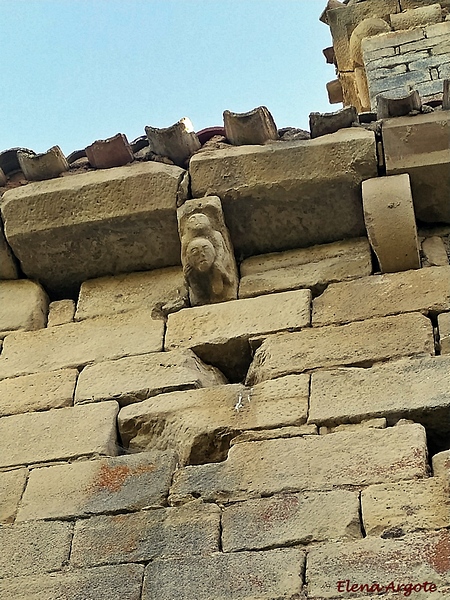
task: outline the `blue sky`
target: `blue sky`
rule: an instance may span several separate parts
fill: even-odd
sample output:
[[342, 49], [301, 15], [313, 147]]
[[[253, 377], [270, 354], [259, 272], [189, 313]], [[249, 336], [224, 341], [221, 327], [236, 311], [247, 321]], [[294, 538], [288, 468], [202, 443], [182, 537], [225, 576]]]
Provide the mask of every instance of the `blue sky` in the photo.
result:
[[65, 154], [121, 132], [131, 140], [145, 133], [144, 126], [167, 127], [187, 115], [197, 130], [222, 123], [222, 110], [245, 112], [259, 105], [267, 105], [279, 127], [290, 126], [308, 128], [308, 113], [331, 111], [340, 108], [328, 104], [325, 83], [335, 77], [333, 67], [325, 63], [321, 50], [331, 44], [328, 27], [317, 21], [326, 2], [321, 0], [0, 0], [1, 111], [0, 150], [22, 145], [41, 153], [57, 143]]

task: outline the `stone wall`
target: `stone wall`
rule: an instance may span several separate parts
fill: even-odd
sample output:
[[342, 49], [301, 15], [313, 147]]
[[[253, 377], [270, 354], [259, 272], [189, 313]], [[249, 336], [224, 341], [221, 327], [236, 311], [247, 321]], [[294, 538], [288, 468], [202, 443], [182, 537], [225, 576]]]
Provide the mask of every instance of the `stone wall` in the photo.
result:
[[[314, 600], [367, 597], [436, 599], [450, 598], [450, 316], [449, 111], [384, 120], [376, 131], [356, 125], [316, 139], [201, 150], [190, 159], [189, 169], [153, 162], [72, 174], [8, 189], [3, 195], [0, 298], [0, 600], [173, 600]], [[190, 307], [180, 256], [179, 219], [192, 195], [203, 206], [221, 204], [239, 268], [237, 299]]]

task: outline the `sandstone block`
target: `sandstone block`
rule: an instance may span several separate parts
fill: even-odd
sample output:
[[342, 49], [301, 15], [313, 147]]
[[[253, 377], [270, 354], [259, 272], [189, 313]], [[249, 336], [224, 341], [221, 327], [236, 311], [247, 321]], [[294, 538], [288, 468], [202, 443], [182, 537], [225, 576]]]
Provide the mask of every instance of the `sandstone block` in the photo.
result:
[[319, 326], [328, 325], [334, 323], [339, 324], [399, 313], [420, 312], [433, 315], [450, 309], [450, 266], [443, 266], [363, 278], [350, 282], [332, 284], [318, 297], [313, 301], [313, 326]]
[[446, 247], [442, 238], [437, 236], [432, 236], [423, 240], [422, 245], [422, 250], [424, 257], [424, 266], [447, 266], [449, 263], [449, 258], [447, 254]]
[[23, 280], [5, 281], [0, 281], [0, 337], [3, 338], [10, 332], [20, 330], [33, 330], [40, 329], [46, 326], [48, 307], [48, 299], [42, 287], [34, 282], [21, 279]]
[[222, 519], [223, 551], [228, 552], [261, 549], [322, 541], [358, 539], [362, 537], [359, 521], [359, 500], [358, 493], [340, 490], [323, 493], [289, 494], [237, 503], [225, 508]]
[[2, 472], [0, 474], [0, 523], [13, 523], [18, 507], [21, 498], [24, 490], [27, 477], [27, 469], [17, 469], [17, 470]]
[[417, 27], [438, 23], [442, 21], [442, 9], [440, 4], [432, 4], [424, 7], [411, 10], [407, 10], [401, 13], [391, 15], [391, 24], [394, 30], [405, 30]]
[[149, 561], [158, 558], [179, 558], [194, 555], [207, 555], [219, 551], [220, 525], [220, 508], [213, 504], [204, 505], [194, 502], [179, 508], [171, 508], [108, 516], [103, 515], [82, 520], [76, 523], [71, 555], [71, 561], [74, 566], [81, 567], [120, 563]]
[[[435, 0], [402, 0], [402, 10], [412, 9], [420, 7], [424, 5], [431, 5], [435, 4]], [[449, 0], [441, 0], [440, 5], [444, 8], [449, 8], [450, 4]]]
[[392, 272], [420, 268], [420, 253], [412, 198], [409, 177], [406, 173], [392, 177], [379, 177], [364, 181], [362, 185], [364, 217], [370, 243], [377, 257], [382, 272]]
[[75, 396], [75, 403], [97, 402], [108, 400], [116, 400], [122, 406], [143, 400], [157, 395], [180, 390], [184, 390], [221, 385], [227, 381], [216, 368], [203, 364], [191, 350], [175, 350], [170, 352], [145, 354], [87, 366], [80, 374]]
[[364, 429], [357, 433], [349, 432], [335, 433], [323, 436], [310, 436], [235, 444], [230, 449], [227, 460], [221, 463], [184, 467], [176, 472], [171, 492], [171, 502], [182, 502], [194, 495], [208, 501], [218, 501], [241, 500], [285, 492], [321, 490], [352, 485], [357, 486], [391, 482], [426, 477], [428, 468], [425, 430], [421, 425], [412, 424], [384, 429]]
[[385, 538], [393, 536], [397, 537], [418, 530], [444, 529], [450, 526], [450, 499], [448, 482], [438, 477], [415, 481], [408, 481], [391, 484], [385, 484], [370, 486], [362, 491], [361, 499], [363, 524], [367, 535], [376, 535]]
[[432, 466], [433, 474], [437, 477], [449, 477], [450, 473], [450, 449], [436, 454], [432, 458]]
[[156, 597], [162, 600], [170, 600], [176, 597], [180, 600], [209, 600], [213, 598], [217, 600], [254, 600], [271, 600], [275, 598], [301, 598], [300, 593], [302, 586], [302, 573], [305, 560], [304, 553], [296, 548], [257, 553], [249, 552], [230, 554], [216, 554], [210, 557], [196, 557], [177, 560], [156, 560], [148, 565], [145, 572], [142, 600], [150, 600]]
[[[362, 236], [365, 232], [362, 218], [360, 182], [377, 174], [374, 133], [361, 129], [351, 128], [313, 140], [277, 143], [266, 146], [243, 146], [197, 154], [191, 159], [190, 168], [193, 195], [199, 198], [205, 195], [216, 195], [221, 198], [226, 223], [229, 229], [237, 257], [243, 258], [257, 254], [321, 244], [346, 238]], [[334, 157], [332, 169], [328, 168], [330, 156]]]
[[442, 354], [450, 354], [450, 313], [444, 313], [438, 316], [438, 324], [440, 340], [440, 346]]
[[168, 451], [164, 453], [153, 452], [109, 458], [38, 468], [32, 470], [17, 518], [18, 521], [45, 519], [83, 517], [103, 513], [137, 510], [161, 506], [165, 503], [176, 462], [176, 458], [173, 452]]
[[[233, 438], [230, 442], [230, 446], [240, 443], [252, 441], [260, 441], [272, 439], [298, 437], [306, 435], [318, 435], [318, 428], [314, 425], [309, 425], [305, 424], [300, 426], [290, 426], [265, 430], [249, 430], [242, 433]], [[280, 378], [277, 382], [284, 378]]]
[[311, 292], [307, 290], [298, 290], [250, 299], [244, 299], [218, 304], [192, 308], [183, 310], [169, 316], [164, 349], [168, 350], [180, 347], [191, 348], [203, 360], [216, 366], [231, 380], [238, 381], [242, 379], [250, 359], [250, 352], [248, 342], [249, 337], [290, 329], [298, 329], [309, 326]]
[[47, 325], [49, 327], [60, 325], [72, 322], [74, 320], [75, 308], [75, 301], [68, 299], [56, 301], [50, 303], [49, 308], [48, 320]]
[[78, 320], [142, 309], [150, 312], [155, 311], [158, 315], [164, 307], [169, 313], [171, 308], [181, 308], [187, 305], [187, 291], [185, 287], [184, 278], [180, 267], [169, 267], [146, 272], [125, 274], [109, 277], [104, 277], [83, 282], [80, 289], [75, 319]]
[[331, 31], [339, 71], [353, 71], [353, 63], [350, 51], [350, 38], [353, 31], [359, 23], [365, 19], [375, 17], [380, 17], [388, 22], [390, 15], [399, 12], [398, 4], [396, 0], [372, 0], [367, 6], [367, 2], [358, 2], [346, 7], [345, 11], [339, 8], [327, 11], [328, 21]]
[[7, 467], [100, 454], [115, 455], [117, 451], [116, 442], [116, 417], [118, 410], [118, 405], [115, 401], [97, 405], [81, 406], [48, 411], [7, 416], [0, 419], [0, 467]]
[[372, 417], [386, 417], [391, 425], [401, 418], [412, 419], [422, 423], [431, 432], [447, 433], [450, 423], [449, 413], [450, 403], [450, 357], [438, 356], [431, 358], [405, 359], [374, 366], [369, 369], [348, 368], [329, 371], [316, 372], [312, 374], [310, 402], [310, 409], [308, 419], [310, 423], [322, 425], [334, 425], [342, 423], [353, 423]]
[[280, 334], [268, 337], [256, 352], [247, 376], [247, 383], [251, 385], [267, 379], [271, 379], [286, 375], [324, 367], [329, 368], [335, 366], [368, 366], [374, 363], [390, 359], [423, 354], [434, 354], [433, 328], [429, 319], [417, 313], [372, 319], [339, 326], [307, 329], [300, 332]]
[[3, 228], [3, 224], [0, 219], [0, 279], [12, 280], [18, 278], [17, 267], [13, 255], [9, 246], [5, 238]]
[[41, 522], [10, 525], [0, 527], [0, 546], [3, 550], [0, 554], [0, 578], [22, 576], [20, 575], [36, 574], [61, 569], [68, 560], [69, 556], [73, 527], [72, 523], [52, 522]]
[[136, 311], [127, 314], [93, 319], [79, 323], [71, 323], [34, 332], [19, 333], [7, 336], [0, 359], [0, 379], [21, 375], [83, 366], [91, 362], [102, 362], [127, 356], [162, 351], [164, 324], [162, 320], [154, 320], [147, 311]]
[[71, 369], [13, 378], [0, 381], [0, 417], [16, 414], [72, 406], [78, 371]]
[[104, 275], [172, 266], [180, 263], [180, 245], [177, 231], [176, 210], [177, 193], [185, 172], [177, 167], [154, 162], [144, 162], [109, 170], [93, 171], [40, 183], [35, 183], [8, 191], [3, 196], [2, 211], [6, 237], [24, 272], [30, 278], [37, 279], [53, 292], [60, 294], [74, 292], [82, 281]]
[[450, 117], [449, 113], [445, 111], [436, 112], [410, 117], [401, 117], [383, 122], [383, 137], [387, 174], [408, 173], [410, 177], [415, 212], [417, 219], [426, 222], [450, 222], [450, 205], [447, 200], [450, 195], [450, 147], [449, 143], [450, 135], [449, 129]]
[[370, 248], [366, 237], [355, 240], [346, 240], [319, 246], [251, 257], [243, 261], [240, 266], [241, 276], [239, 291], [239, 298], [247, 298], [269, 293], [301, 288], [310, 288], [316, 291], [321, 291], [328, 283], [346, 280], [370, 275], [372, 271]]
[[273, 381], [268, 381], [251, 388], [236, 384], [192, 391], [172, 392], [123, 408], [119, 415], [119, 430], [123, 444], [137, 452], [151, 448], [175, 448], [183, 464], [197, 464], [225, 459], [231, 439], [241, 432], [251, 429], [269, 429], [284, 426], [305, 424], [308, 406], [309, 375], [293, 375]]
[[[393, 598], [405, 597], [405, 593], [413, 594], [419, 598], [430, 598], [430, 590], [441, 592], [435, 598], [446, 598], [450, 578], [448, 557], [449, 539], [449, 531], [443, 531], [412, 534], [398, 539], [379, 539], [370, 537], [360, 541], [338, 544], [326, 544], [309, 552], [306, 578], [309, 584], [309, 593], [312, 597], [329, 598], [353, 598], [358, 591], [366, 597], [375, 593], [389, 591], [400, 592]], [[398, 588], [398, 586], [421, 584], [415, 591], [422, 594], [415, 594], [412, 588]], [[424, 590], [423, 582], [428, 582], [428, 589]]]
[[96, 600], [111, 600], [112, 589], [121, 600], [140, 600], [140, 594], [144, 567], [141, 565], [130, 564], [126, 565], [118, 565], [89, 569], [81, 569], [55, 574], [44, 574], [0, 580], [0, 597], [5, 599], [26, 600], [78, 600], [92, 598]]

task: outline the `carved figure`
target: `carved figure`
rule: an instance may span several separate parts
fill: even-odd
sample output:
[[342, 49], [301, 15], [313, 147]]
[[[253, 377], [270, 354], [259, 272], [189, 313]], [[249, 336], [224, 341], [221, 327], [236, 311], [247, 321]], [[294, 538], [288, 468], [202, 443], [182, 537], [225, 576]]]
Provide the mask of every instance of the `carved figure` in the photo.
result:
[[236, 269], [234, 260], [226, 245], [223, 235], [213, 227], [209, 218], [206, 214], [198, 212], [188, 217], [184, 224], [184, 232], [181, 239], [182, 251], [181, 257], [184, 273], [189, 289], [190, 300], [192, 306], [220, 302], [236, 298]]

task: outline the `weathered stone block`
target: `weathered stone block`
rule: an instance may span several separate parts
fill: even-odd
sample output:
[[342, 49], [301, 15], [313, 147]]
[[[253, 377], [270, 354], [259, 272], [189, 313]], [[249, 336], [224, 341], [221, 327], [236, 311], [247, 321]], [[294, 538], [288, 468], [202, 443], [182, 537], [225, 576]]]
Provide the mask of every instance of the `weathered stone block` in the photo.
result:
[[377, 535], [384, 538], [391, 537], [399, 537], [407, 533], [417, 530], [443, 529], [450, 526], [450, 498], [448, 482], [439, 477], [416, 481], [409, 481], [392, 484], [385, 484], [370, 486], [362, 491], [361, 500], [364, 529], [367, 535]]
[[424, 7], [411, 10], [407, 10], [401, 13], [391, 15], [390, 20], [391, 20], [391, 24], [394, 30], [406, 30], [431, 24], [435, 24], [441, 22], [442, 18], [442, 9], [440, 4], [432, 4]]
[[440, 340], [440, 346], [442, 354], [450, 354], [450, 313], [445, 313], [438, 316], [438, 324]]
[[[229, 229], [237, 258], [243, 258], [257, 254], [308, 246], [364, 235], [361, 204], [360, 183], [365, 179], [376, 176], [377, 169], [374, 134], [363, 129], [351, 128], [313, 140], [279, 143], [263, 146], [245, 146], [196, 154], [190, 161], [190, 170], [193, 196], [216, 195], [221, 198], [226, 223]], [[334, 157], [333, 168], [327, 168], [330, 156]]]
[[175, 448], [183, 464], [195, 464], [224, 460], [231, 439], [241, 432], [251, 429], [266, 429], [305, 423], [308, 407], [309, 375], [295, 375], [263, 383], [249, 389], [241, 385], [232, 385], [192, 391], [174, 392], [156, 397], [124, 408], [119, 415], [119, 431], [124, 445], [138, 451], [153, 448]]
[[[405, 597], [405, 593], [413, 594], [419, 598], [445, 598], [449, 589], [450, 578], [449, 551], [450, 543], [449, 532], [445, 530], [437, 532], [416, 533], [397, 539], [385, 539], [369, 538], [359, 541], [340, 544], [326, 544], [309, 552], [306, 579], [309, 584], [309, 593], [312, 597], [329, 598], [354, 598], [358, 591], [366, 597], [378, 592], [399, 592], [392, 598]], [[437, 596], [431, 596], [430, 591], [439, 591]], [[428, 588], [424, 590], [423, 582], [428, 582]], [[413, 585], [421, 585], [414, 592]]]
[[247, 384], [253, 384], [268, 379], [272, 379], [292, 373], [297, 373], [322, 367], [329, 368], [335, 366], [366, 366], [388, 359], [424, 354], [434, 354], [433, 328], [429, 319], [417, 313], [366, 320], [337, 327], [333, 326], [304, 330], [300, 332], [280, 334], [268, 337], [256, 352], [247, 377]]
[[24, 490], [27, 477], [27, 469], [17, 469], [17, 470], [2, 472], [0, 474], [0, 523], [13, 523], [18, 507], [21, 498]]
[[326, 245], [252, 257], [242, 262], [240, 266], [241, 277], [239, 291], [239, 298], [253, 297], [263, 294], [301, 288], [311, 288], [320, 292], [329, 283], [370, 275], [372, 271], [370, 248], [366, 237], [356, 240], [346, 240]]
[[37, 279], [52, 291], [59, 294], [74, 292], [82, 281], [104, 275], [172, 266], [180, 263], [180, 249], [176, 217], [176, 201], [180, 183], [185, 173], [181, 168], [154, 162], [145, 162], [109, 170], [93, 171], [40, 183], [35, 183], [8, 191], [4, 194], [1, 209], [5, 226], [6, 237], [24, 272], [30, 278]]
[[89, 280], [82, 283], [78, 300], [75, 318], [79, 320], [105, 315], [143, 309], [150, 312], [154, 311], [158, 314], [165, 307], [169, 313], [171, 307], [181, 308], [187, 305], [187, 292], [181, 267], [170, 267], [152, 271], [120, 275]]
[[49, 327], [56, 326], [72, 322], [74, 320], [75, 308], [75, 301], [68, 299], [56, 301], [50, 303], [49, 308], [48, 320], [47, 325]]
[[168, 350], [180, 347], [191, 348], [204, 361], [215, 365], [229, 378], [234, 381], [241, 380], [251, 359], [248, 341], [250, 337], [279, 331], [297, 329], [310, 326], [310, 308], [311, 292], [307, 290], [298, 290], [250, 299], [244, 299], [218, 304], [185, 309], [169, 316], [164, 349]]
[[102, 362], [128, 356], [160, 351], [163, 343], [164, 321], [153, 319], [147, 311], [136, 311], [127, 314], [93, 319], [79, 323], [71, 323], [34, 332], [16, 333], [6, 337], [0, 359], [0, 379], [21, 375], [83, 366], [91, 362]]
[[411, 419], [421, 422], [432, 432], [447, 432], [450, 426], [450, 357], [439, 356], [431, 358], [407, 359], [374, 366], [369, 369], [350, 368], [312, 373], [310, 404], [308, 422], [321, 425], [335, 425], [348, 422], [353, 423], [372, 417], [386, 417], [391, 425], [401, 418]]
[[[298, 437], [306, 435], [318, 435], [318, 428], [314, 425], [306, 425], [294, 426], [289, 426], [271, 429], [257, 430], [248, 430], [234, 437], [230, 442], [230, 446], [240, 443], [254, 441], [262, 441], [272, 439]], [[281, 378], [273, 381], [280, 381], [285, 378]], [[262, 385], [269, 382], [264, 382]]]
[[83, 517], [103, 513], [114, 513], [120, 511], [131, 511], [162, 506], [165, 502], [176, 464], [176, 458], [173, 452], [168, 451], [163, 453], [154, 451], [146, 453], [65, 464], [33, 469], [30, 475], [25, 493], [17, 517], [17, 521], [45, 519]]
[[171, 502], [176, 503], [200, 496], [207, 501], [236, 501], [284, 492], [322, 490], [350, 485], [359, 486], [426, 477], [428, 471], [425, 429], [420, 425], [412, 424], [384, 429], [364, 429], [357, 433], [345, 432], [319, 436], [315, 435], [236, 444], [230, 448], [228, 459], [223, 463], [184, 467], [176, 472], [171, 492]]
[[74, 566], [81, 567], [120, 563], [149, 561], [158, 558], [180, 558], [198, 554], [205, 555], [219, 551], [221, 509], [215, 505], [194, 502], [182, 507], [147, 511], [136, 513], [107, 516], [103, 515], [78, 521], [75, 528], [71, 554], [71, 561]]
[[72, 523], [50, 522], [39, 522], [4, 526], [0, 526], [0, 546], [3, 550], [0, 554], [0, 578], [22, 576], [20, 575], [36, 574], [61, 569], [68, 560], [69, 556], [73, 527]]
[[141, 355], [87, 366], [81, 373], [78, 380], [75, 397], [75, 403], [97, 402], [108, 400], [116, 400], [122, 406], [143, 400], [157, 395], [175, 391], [222, 385], [226, 380], [216, 368], [203, 364], [191, 350], [176, 350], [170, 352]]
[[387, 174], [408, 173], [410, 176], [412, 192], [416, 217], [421, 221], [450, 223], [450, 204], [448, 200], [450, 193], [450, 116], [447, 110], [410, 117], [402, 117], [385, 121], [383, 125], [383, 137]]
[[48, 411], [7, 416], [0, 419], [0, 467], [14, 466], [100, 454], [115, 455], [117, 451], [116, 442], [116, 418], [119, 405], [115, 402], [109, 402], [100, 404], [81, 406]]
[[422, 245], [422, 250], [424, 257], [424, 266], [445, 266], [449, 264], [449, 258], [447, 254], [446, 247], [442, 238], [437, 236], [432, 236], [423, 240]]
[[305, 560], [304, 552], [297, 549], [286, 549], [260, 553], [246, 552], [232, 554], [216, 554], [210, 557], [196, 557], [177, 560], [156, 560], [148, 565], [145, 572], [142, 600], [150, 600], [156, 597], [162, 600], [171, 600], [176, 597], [180, 600], [209, 600], [213, 598], [217, 600], [254, 600], [271, 600], [275, 598], [301, 598], [300, 593], [303, 581], [302, 576]]
[[48, 299], [44, 291], [41, 286], [33, 282], [21, 279], [23, 280], [5, 281], [0, 281], [0, 337], [3, 338], [10, 332], [20, 330], [33, 330], [40, 329], [46, 326], [48, 307]]
[[6, 241], [4, 234], [3, 225], [0, 218], [0, 279], [10, 280], [18, 278], [18, 274], [17, 267], [10, 248]]
[[313, 326], [320, 326], [336, 323], [340, 324], [393, 314], [412, 312], [421, 312], [428, 315], [450, 310], [450, 265], [363, 278], [350, 282], [338, 283], [330, 285], [321, 296], [313, 300]]
[[74, 370], [65, 370], [13, 378], [0, 381], [0, 417], [21, 413], [67, 407], [73, 405], [73, 399], [78, 372]]
[[359, 520], [359, 498], [357, 493], [341, 490], [322, 493], [289, 494], [237, 503], [225, 508], [222, 519], [222, 535], [223, 551], [228, 552], [240, 550], [252, 550], [322, 541], [360, 539], [362, 535]]
[[24, 577], [17, 577], [0, 580], [0, 597], [5, 599], [24, 600], [76, 600], [95, 598], [95, 600], [111, 600], [112, 589], [121, 600], [140, 600], [143, 572], [143, 565], [127, 564], [129, 565], [118, 565], [89, 569], [79, 569], [68, 572], [44, 575], [36, 575]]
[[442, 477], [449, 478], [450, 474], [450, 449], [436, 454], [432, 458], [432, 469], [434, 476], [438, 477]]

